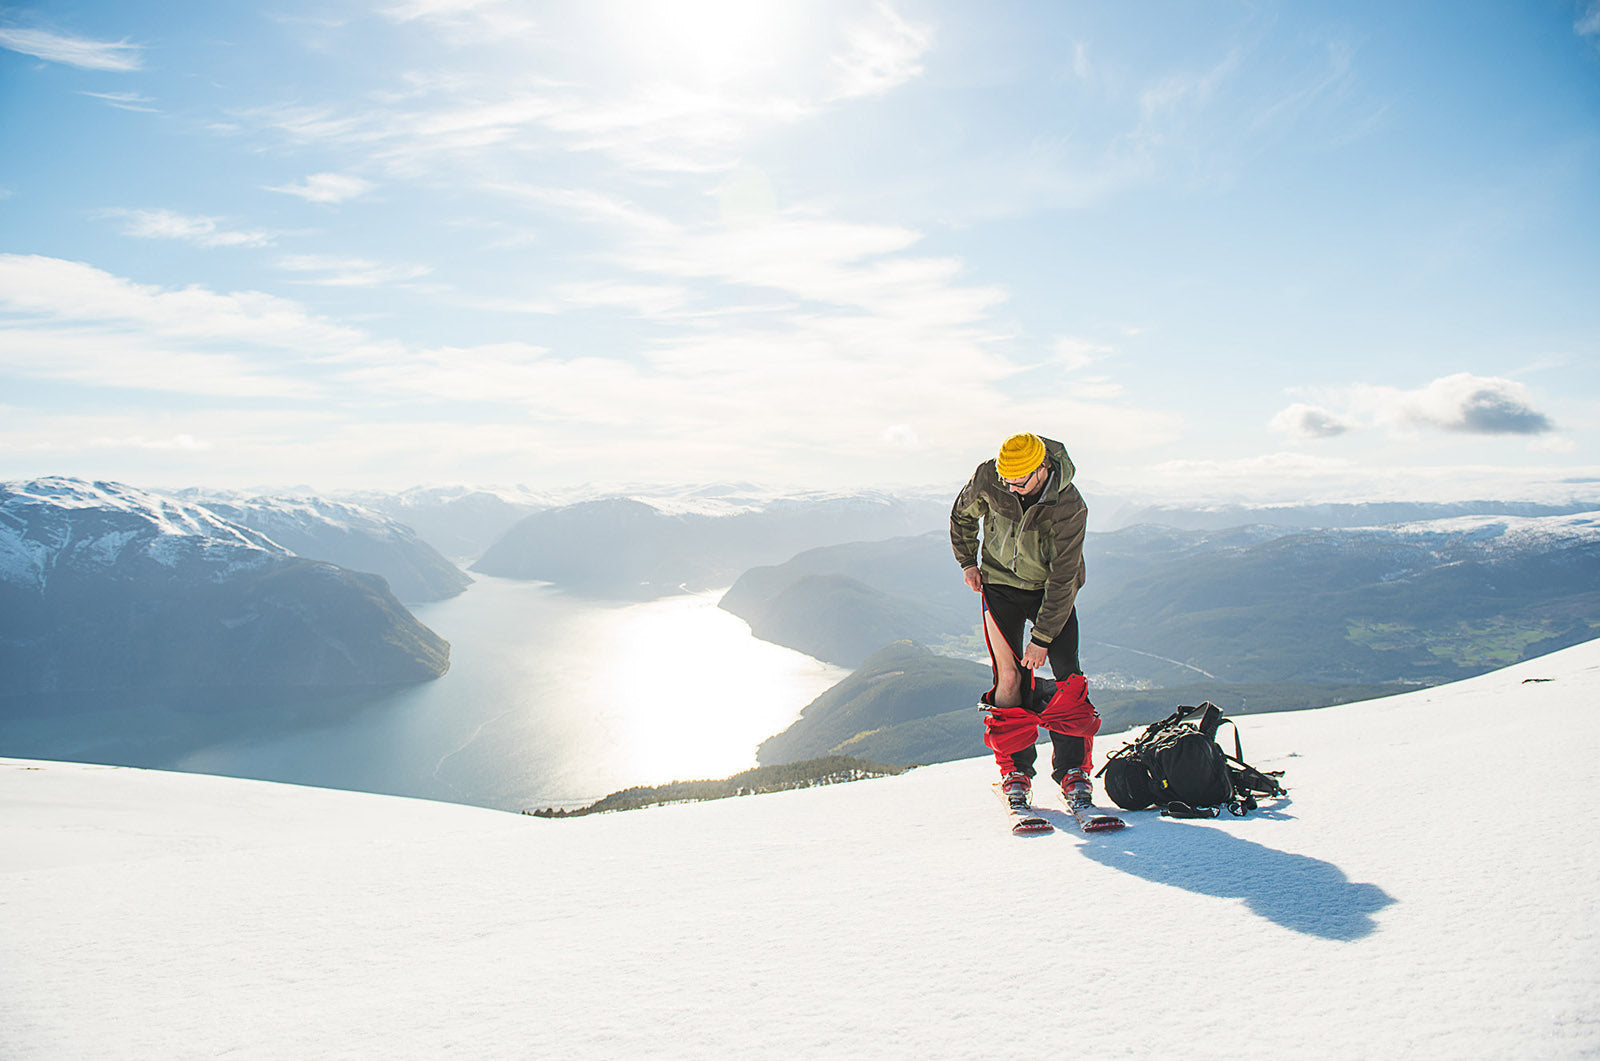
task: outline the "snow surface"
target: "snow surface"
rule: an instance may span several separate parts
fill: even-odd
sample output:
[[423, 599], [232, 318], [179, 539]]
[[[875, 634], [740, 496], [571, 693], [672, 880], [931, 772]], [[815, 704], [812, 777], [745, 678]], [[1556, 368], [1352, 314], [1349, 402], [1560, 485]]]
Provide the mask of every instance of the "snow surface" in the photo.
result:
[[1600, 844], [1587, 801], [1600, 751], [1593, 706], [1600, 689], [1600, 640], [1471, 680], [1364, 704], [1240, 719], [1247, 759], [1286, 772], [1291, 797], [1247, 818], [1174, 822], [1145, 811], [1122, 833], [1013, 839], [990, 788], [992, 764], [979, 758], [848, 785], [578, 819], [545, 820], [459, 806], [192, 775], [0, 759], [0, 1056], [19, 1058], [250, 1056], [649, 1058], [1283, 1057], [1562, 1058], [1600, 1055]]

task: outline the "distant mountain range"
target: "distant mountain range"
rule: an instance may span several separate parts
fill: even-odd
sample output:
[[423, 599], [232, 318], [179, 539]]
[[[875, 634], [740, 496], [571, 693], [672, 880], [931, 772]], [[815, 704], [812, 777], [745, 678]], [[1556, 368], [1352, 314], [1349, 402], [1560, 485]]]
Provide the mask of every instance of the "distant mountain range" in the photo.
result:
[[517, 523], [471, 567], [472, 571], [503, 577], [546, 581], [582, 595], [622, 599], [644, 599], [727, 586], [750, 567], [782, 561], [802, 550], [832, 543], [886, 538], [936, 526], [945, 519], [946, 506], [933, 502], [909, 501], [886, 495], [816, 495], [778, 500], [719, 514], [621, 497], [599, 499], [535, 512]]
[[520, 487], [488, 489], [469, 487], [421, 487], [398, 492], [363, 491], [339, 493], [338, 499], [368, 510], [382, 513], [410, 528], [446, 557], [463, 562], [477, 558], [516, 523], [530, 514], [558, 504], [549, 496]]
[[225, 519], [256, 531], [299, 556], [335, 564], [346, 569], [382, 575], [397, 598], [405, 603], [422, 603], [450, 598], [465, 590], [473, 580], [404, 523], [372, 509], [350, 503], [313, 496], [276, 496], [254, 497], [188, 489], [177, 496], [200, 504]]
[[[0, 665], [5, 695], [81, 690], [191, 687], [331, 689], [400, 684], [436, 678], [448, 668], [449, 645], [409, 614], [379, 577], [296, 555], [267, 535], [195, 502], [117, 484], [48, 477], [26, 483], [0, 483]], [[262, 505], [249, 508], [259, 521]]]
[[[645, 599], [730, 585], [721, 606], [745, 619], [757, 636], [857, 670], [761, 750], [764, 764], [839, 754], [901, 765], [978, 754], [976, 697], [990, 682], [976, 596], [963, 585], [949, 550], [945, 499], [867, 493], [776, 498], [741, 483], [568, 502], [526, 490], [422, 489], [395, 494], [260, 497], [199, 491], [164, 494], [113, 484], [56, 478], [0, 486], [0, 698], [101, 689], [349, 690], [430, 679], [448, 667], [449, 647], [401, 605], [456, 595], [471, 580], [440, 554], [480, 557], [471, 570], [492, 576], [539, 580], [590, 598]], [[1088, 583], [1080, 597], [1083, 659], [1108, 726], [1147, 720], [1189, 700], [1210, 699], [1237, 713], [1335, 703], [1470, 675], [1600, 635], [1600, 513], [1489, 503], [1478, 506], [1309, 506], [1251, 510], [1145, 510], [1180, 526], [1143, 523], [1087, 537]], [[1330, 526], [1394, 514], [1447, 516], [1387, 525]], [[1210, 527], [1242, 514], [1263, 521]]]
[[[1300, 531], [1258, 526], [1211, 532], [1144, 526], [1087, 536], [1088, 581], [1079, 598], [1085, 668], [1091, 673], [1114, 673], [1132, 684], [1170, 685], [1204, 678], [1225, 682], [1314, 681], [1360, 683], [1448, 681], [1600, 635], [1600, 513], [1536, 517], [1475, 516], [1383, 527]], [[730, 587], [722, 606], [746, 619], [759, 636], [853, 667], [892, 639], [965, 641], [971, 655], [983, 654], [977, 598], [961, 583], [944, 533], [813, 550], [777, 566], [749, 571]]]
[[[1472, 675], [1600, 636], [1600, 512], [1561, 516], [1471, 516], [1379, 527], [1301, 531], [1257, 525], [1207, 533], [1144, 525], [1087, 537], [1088, 583], [1079, 597], [1084, 665], [1108, 730], [1161, 717], [1179, 704], [1212, 700], [1235, 714], [1343, 703]], [[747, 620], [754, 634], [857, 670], [806, 709], [800, 721], [762, 746], [763, 764], [841, 753], [894, 764], [940, 761], [982, 753], [975, 703], [992, 680], [980, 632], [978, 599], [960, 582], [945, 533], [814, 550], [742, 576], [725, 595], [722, 606]], [[915, 641], [935, 644], [960, 659], [934, 655]]]

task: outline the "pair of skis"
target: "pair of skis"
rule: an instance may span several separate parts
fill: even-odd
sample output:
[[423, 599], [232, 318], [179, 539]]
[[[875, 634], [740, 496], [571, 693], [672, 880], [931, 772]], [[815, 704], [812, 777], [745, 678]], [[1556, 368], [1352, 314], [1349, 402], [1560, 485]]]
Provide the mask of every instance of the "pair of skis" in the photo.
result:
[[[1055, 827], [1050, 821], [1036, 814], [1025, 794], [1007, 795], [997, 783], [994, 790], [1006, 804], [1012, 833], [1021, 836], [1041, 835], [1053, 832]], [[1088, 798], [1069, 799], [1063, 794], [1062, 801], [1081, 831], [1088, 833], [1108, 832], [1125, 828], [1125, 820], [1113, 815], [1100, 813]]]

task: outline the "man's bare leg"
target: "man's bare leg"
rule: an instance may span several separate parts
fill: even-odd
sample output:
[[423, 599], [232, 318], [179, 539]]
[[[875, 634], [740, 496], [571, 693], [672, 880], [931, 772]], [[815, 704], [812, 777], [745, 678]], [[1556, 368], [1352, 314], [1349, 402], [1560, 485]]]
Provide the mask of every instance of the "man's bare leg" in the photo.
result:
[[1022, 672], [1009, 644], [995, 623], [991, 614], [985, 609], [984, 616], [991, 653], [997, 676], [994, 701], [996, 707], [1022, 707]]

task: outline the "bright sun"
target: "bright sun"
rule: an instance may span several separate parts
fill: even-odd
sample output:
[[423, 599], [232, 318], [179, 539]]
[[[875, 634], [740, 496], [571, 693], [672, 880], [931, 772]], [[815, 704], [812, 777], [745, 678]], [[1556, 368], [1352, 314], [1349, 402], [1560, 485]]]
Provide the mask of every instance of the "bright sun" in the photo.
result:
[[632, 72], [641, 80], [665, 80], [680, 84], [708, 88], [763, 78], [793, 59], [802, 31], [806, 7], [803, 3], [756, 0], [619, 0], [604, 7], [609, 36], [622, 51]]

